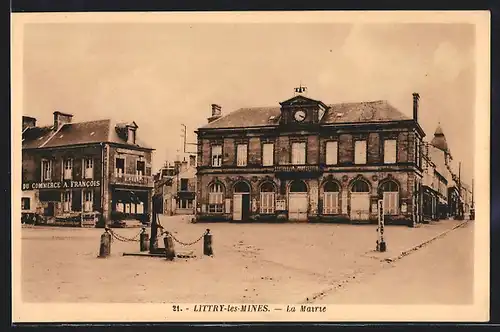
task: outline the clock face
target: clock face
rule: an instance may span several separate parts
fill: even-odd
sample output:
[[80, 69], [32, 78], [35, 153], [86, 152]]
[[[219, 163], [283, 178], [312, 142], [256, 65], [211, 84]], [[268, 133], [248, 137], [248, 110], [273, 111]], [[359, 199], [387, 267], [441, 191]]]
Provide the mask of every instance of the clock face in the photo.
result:
[[294, 117], [296, 121], [301, 122], [305, 120], [306, 116], [306, 112], [303, 110], [299, 110], [294, 113]]

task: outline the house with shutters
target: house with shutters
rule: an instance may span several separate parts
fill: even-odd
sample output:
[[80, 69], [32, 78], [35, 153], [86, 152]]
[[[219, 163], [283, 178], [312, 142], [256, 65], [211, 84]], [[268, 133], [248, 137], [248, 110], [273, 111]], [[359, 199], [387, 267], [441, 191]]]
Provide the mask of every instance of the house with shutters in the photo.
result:
[[409, 104], [413, 104], [413, 118], [407, 116], [386, 101], [359, 102], [330, 104], [305, 96], [302, 92], [282, 102], [278, 106], [241, 108], [223, 116], [221, 106], [212, 103], [212, 112], [207, 124], [197, 130], [198, 147], [197, 170], [197, 220], [255, 221], [262, 220], [369, 222], [376, 222], [378, 214], [377, 201], [383, 199], [386, 222], [412, 225], [422, 221], [422, 164], [421, 145], [425, 135], [418, 122], [419, 95], [415, 93]]
[[83, 220], [90, 215], [100, 214], [106, 222], [118, 219], [137, 219], [145, 222], [149, 222], [148, 215], [152, 208], [152, 198], [153, 180], [151, 174], [152, 149], [142, 142], [138, 136], [138, 127], [136, 123], [118, 123], [108, 119], [76, 123], [72, 121], [73, 115], [55, 111], [52, 126], [37, 126], [35, 118], [23, 116], [22, 147], [22, 211], [29, 211], [42, 216], [49, 222], [55, 220]]

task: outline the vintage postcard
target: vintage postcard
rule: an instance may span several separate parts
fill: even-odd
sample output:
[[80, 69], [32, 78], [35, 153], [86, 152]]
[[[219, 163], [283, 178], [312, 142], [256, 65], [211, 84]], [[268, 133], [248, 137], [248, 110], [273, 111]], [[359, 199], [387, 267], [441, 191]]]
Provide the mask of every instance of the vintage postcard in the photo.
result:
[[112, 322], [418, 321], [487, 321], [489, 316], [489, 194], [490, 12], [356, 12], [61, 13], [12, 14], [12, 153], [13, 322]]

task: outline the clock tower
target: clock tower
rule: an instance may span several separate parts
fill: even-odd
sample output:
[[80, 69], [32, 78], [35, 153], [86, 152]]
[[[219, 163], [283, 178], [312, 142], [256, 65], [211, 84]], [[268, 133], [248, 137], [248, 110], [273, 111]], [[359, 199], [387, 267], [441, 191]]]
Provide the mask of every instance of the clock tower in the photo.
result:
[[[323, 116], [328, 109], [327, 105], [320, 101], [309, 98], [300, 94], [280, 103], [281, 107], [281, 119], [280, 124], [285, 125], [295, 125], [299, 126], [304, 125], [319, 124]], [[304, 87], [295, 89], [297, 93], [299, 89], [303, 92]]]

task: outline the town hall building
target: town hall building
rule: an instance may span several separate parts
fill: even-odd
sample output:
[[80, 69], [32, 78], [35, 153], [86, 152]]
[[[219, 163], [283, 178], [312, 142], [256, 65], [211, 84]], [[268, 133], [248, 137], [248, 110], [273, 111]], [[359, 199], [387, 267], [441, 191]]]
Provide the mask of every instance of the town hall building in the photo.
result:
[[420, 152], [424, 133], [418, 122], [419, 95], [415, 92], [409, 102], [413, 107], [413, 118], [409, 118], [386, 101], [359, 102], [335, 104], [328, 104], [299, 93], [293, 97], [280, 103], [278, 107], [260, 107], [242, 108], [223, 116], [220, 105], [213, 104], [211, 117], [206, 125], [198, 129], [197, 206], [197, 220], [232, 221], [256, 221], [260, 220], [291, 221], [371, 222], [377, 221], [377, 201], [384, 199], [384, 215], [387, 223], [403, 223], [412, 226], [422, 221], [422, 157]]

